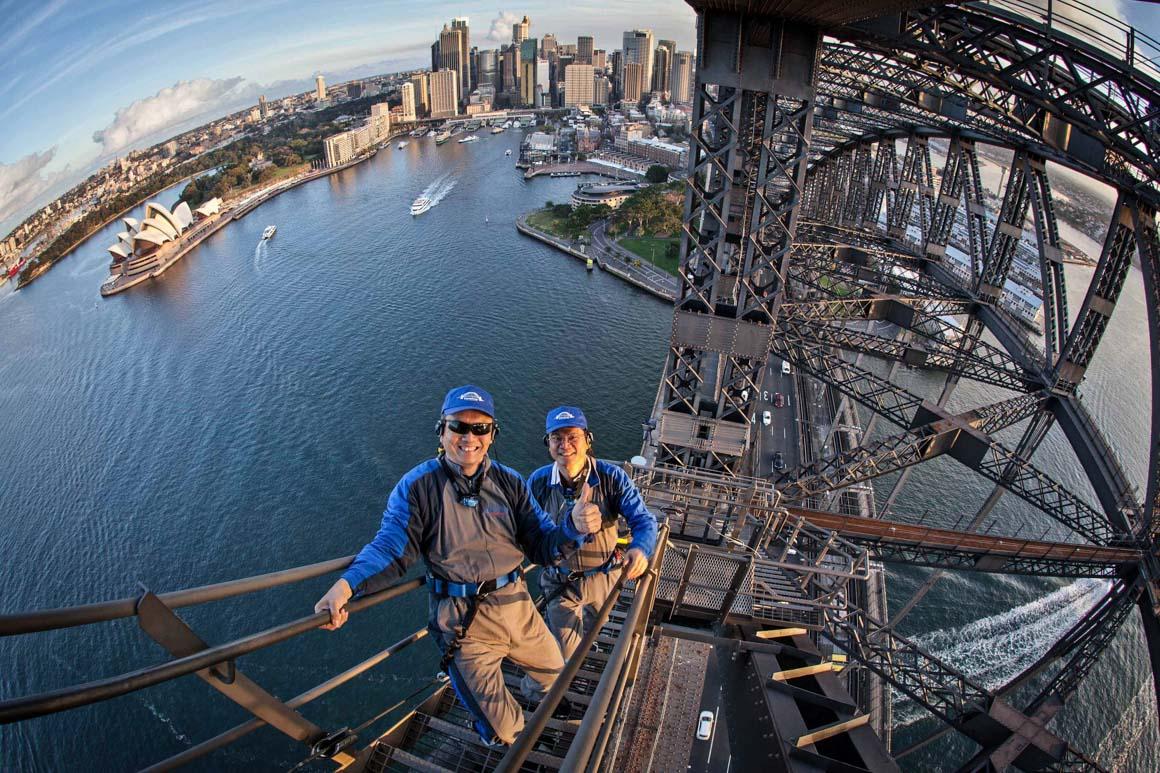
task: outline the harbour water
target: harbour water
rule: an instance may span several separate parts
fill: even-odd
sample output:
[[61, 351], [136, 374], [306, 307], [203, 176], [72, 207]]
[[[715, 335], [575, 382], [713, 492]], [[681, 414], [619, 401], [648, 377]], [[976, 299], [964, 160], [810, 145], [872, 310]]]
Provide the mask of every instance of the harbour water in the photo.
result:
[[[671, 318], [669, 305], [515, 232], [514, 217], [548, 200], [565, 201], [577, 179], [523, 179], [503, 151], [519, 146], [520, 133], [508, 132], [463, 145], [421, 138], [359, 166], [286, 192], [215, 235], [157, 280], [109, 300], [98, 295], [118, 225], [109, 226], [23, 292], [0, 287], [0, 540], [5, 546], [0, 613], [86, 602], [220, 581], [354, 553], [374, 532], [389, 488], [411, 465], [435, 451], [433, 427], [445, 389], [470, 380], [495, 393], [504, 431], [494, 448], [500, 460], [525, 472], [546, 461], [540, 439], [544, 409], [562, 402], [580, 402], [594, 423], [600, 455], [621, 460], [637, 452], [663, 361]], [[201, 741], [249, 716], [192, 677], [83, 709], [0, 728], [0, 769], [20, 770], [134, 769]], [[905, 630], [991, 684], [1034, 658], [1096, 598], [1104, 584], [963, 576], [948, 577], [906, 622]], [[1129, 743], [1122, 770], [1156, 770], [1156, 722], [1138, 622], [1131, 620], [1066, 713], [1060, 726], [1107, 764]], [[92, 631], [60, 631], [0, 642], [0, 697], [10, 698], [163, 661], [165, 655], [127, 620]], [[356, 617], [339, 633], [316, 632], [240, 660], [242, 670], [278, 696], [291, 697], [425, 624], [425, 599], [418, 595]], [[1147, 385], [1146, 346], [1104, 346], [1084, 392], [1133, 474], [1142, 480]], [[357, 724], [428, 681], [435, 671], [434, 646], [424, 642], [303, 711], [327, 729]], [[204, 639], [216, 643], [307, 614], [330, 580], [180, 612]], [[980, 481], [947, 462], [936, 487], [924, 471], [914, 476], [907, 508], [948, 520], [945, 480], [952, 480], [959, 509], [972, 512], [988, 491]], [[306, 754], [266, 728], [201, 767], [285, 770]], [[1145, 325], [1137, 273], [1112, 322], [1112, 333], [1130, 337]], [[1082, 477], [1055, 436], [1035, 460], [1082, 491]], [[907, 759], [909, 769], [935, 769], [965, 751], [950, 739]], [[907, 569], [891, 572], [891, 599], [904, 599], [925, 573]], [[897, 711], [915, 737], [934, 726], [900, 702]], [[430, 211], [413, 219], [409, 205], [424, 191], [443, 195]], [[952, 406], [990, 400], [986, 390], [964, 383]], [[1007, 497], [999, 510], [1013, 518], [1029, 517]], [[277, 224], [277, 238], [260, 242], [267, 224]]]

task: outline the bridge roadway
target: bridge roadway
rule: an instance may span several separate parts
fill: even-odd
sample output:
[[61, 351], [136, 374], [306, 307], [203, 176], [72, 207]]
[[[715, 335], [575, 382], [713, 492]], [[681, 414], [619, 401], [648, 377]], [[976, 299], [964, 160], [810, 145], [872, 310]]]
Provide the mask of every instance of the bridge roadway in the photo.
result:
[[1105, 547], [1093, 545], [1032, 540], [944, 529], [885, 520], [867, 518], [799, 507], [789, 507], [790, 513], [804, 518], [814, 525], [833, 530], [852, 541], [910, 545], [977, 554], [981, 561], [989, 556], [1111, 565], [1135, 563], [1143, 558], [1138, 549], [1123, 547]]

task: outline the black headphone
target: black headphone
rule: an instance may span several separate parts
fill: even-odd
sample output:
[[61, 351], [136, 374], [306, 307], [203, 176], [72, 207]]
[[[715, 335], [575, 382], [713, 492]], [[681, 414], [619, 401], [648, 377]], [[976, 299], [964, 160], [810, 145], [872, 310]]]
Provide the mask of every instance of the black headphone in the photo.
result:
[[[585, 428], [584, 432], [587, 443], [591, 446], [594, 442], [594, 434], [589, 430]], [[549, 433], [545, 433], [542, 439], [545, 446], [549, 445]]]

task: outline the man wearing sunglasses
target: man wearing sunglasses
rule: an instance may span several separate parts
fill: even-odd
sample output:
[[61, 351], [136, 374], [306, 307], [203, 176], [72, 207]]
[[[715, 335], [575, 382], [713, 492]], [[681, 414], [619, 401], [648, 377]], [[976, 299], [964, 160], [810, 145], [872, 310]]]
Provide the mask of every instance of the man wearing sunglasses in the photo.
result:
[[[593, 436], [581, 408], [573, 406], [560, 406], [547, 412], [544, 441], [554, 462], [534, 471], [528, 480], [533, 495], [554, 521], [566, 524], [573, 509], [581, 502], [594, 503], [601, 513], [601, 528], [564, 562], [544, 568], [539, 582], [547, 600], [546, 613], [548, 624], [560, 643], [565, 660], [571, 657], [615, 583], [614, 569], [624, 564], [627, 579], [635, 579], [644, 573], [656, 545], [658, 527], [656, 518], [645, 506], [632, 480], [619, 466], [596, 458], [592, 453]], [[623, 515], [632, 533], [632, 540], [623, 556], [618, 552], [618, 519]]]
[[331, 622], [321, 627], [334, 631], [347, 620], [346, 604], [353, 596], [371, 593], [398, 579], [420, 555], [426, 563], [430, 590], [429, 629], [443, 654], [440, 666], [473, 719], [473, 726], [487, 745], [511, 744], [525, 725], [522, 708], [505, 686], [500, 662], [506, 657], [526, 670], [523, 692], [531, 703], [540, 701], [564, 666], [560, 649], [531, 600], [521, 570], [524, 558], [548, 567], [575, 551], [585, 535], [598, 531], [602, 520], [596, 507], [580, 502], [569, 517], [555, 525], [532, 497], [524, 480], [515, 471], [491, 460], [487, 453], [498, 431], [492, 397], [480, 387], [468, 385], [447, 392], [437, 429], [442, 453], [410, 470], [391, 492], [378, 534], [316, 605], [315, 612], [328, 610]]

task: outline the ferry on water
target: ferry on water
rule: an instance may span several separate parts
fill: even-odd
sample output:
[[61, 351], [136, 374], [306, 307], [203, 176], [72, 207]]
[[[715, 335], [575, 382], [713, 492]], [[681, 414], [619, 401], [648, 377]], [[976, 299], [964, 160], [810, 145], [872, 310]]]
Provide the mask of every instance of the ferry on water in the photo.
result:
[[509, 147], [509, 149], [507, 149], [505, 154], [506, 156], [510, 156], [512, 155], [512, 151]]
[[421, 196], [415, 200], [411, 208], [411, 213], [414, 217], [429, 210], [434, 203], [428, 198], [424, 196]]
[[405, 148], [408, 144], [406, 141], [400, 141], [397, 146], [397, 149], [401, 150]]
[[478, 136], [472, 134], [458, 141], [460, 144], [478, 141]]
[[450, 132], [444, 131], [435, 135], [435, 141], [436, 145], [441, 145], [449, 140], [451, 136]]
[[267, 240], [271, 238], [275, 235], [276, 231], [276, 225], [268, 225], [264, 230], [262, 234], [262, 239], [263, 241]]
[[501, 125], [491, 127], [491, 134], [499, 134], [505, 132], [505, 127]]

